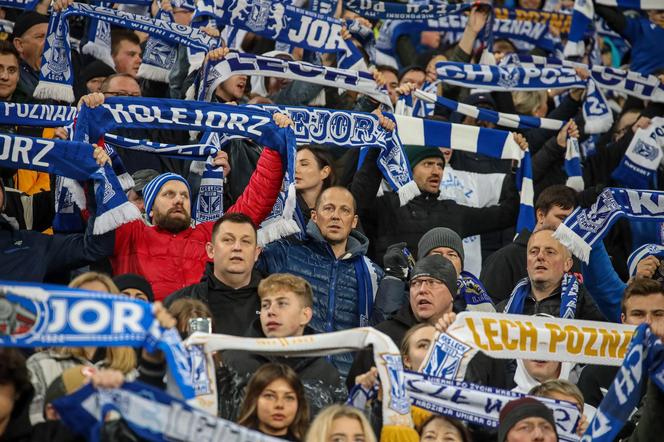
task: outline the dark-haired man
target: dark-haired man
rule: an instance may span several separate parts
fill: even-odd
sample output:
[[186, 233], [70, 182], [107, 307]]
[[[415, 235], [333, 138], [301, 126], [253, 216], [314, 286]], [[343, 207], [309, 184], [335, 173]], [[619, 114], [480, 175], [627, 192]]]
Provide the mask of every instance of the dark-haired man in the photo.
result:
[[111, 55], [115, 65], [115, 72], [127, 74], [136, 77], [142, 60], [142, 51], [140, 45], [140, 40], [136, 34], [132, 31], [121, 29], [111, 32]]
[[201, 301], [208, 305], [213, 316], [215, 333], [219, 333], [243, 336], [251, 324], [258, 316], [260, 305], [257, 289], [263, 275], [254, 269], [254, 265], [261, 251], [257, 244], [257, 231], [252, 219], [241, 213], [227, 213], [213, 225], [211, 240], [205, 246], [207, 255], [212, 262], [207, 263], [202, 282], [184, 288], [170, 295], [165, 301], [165, 305], [169, 306], [175, 301], [182, 298], [189, 298]]
[[19, 55], [14, 46], [9, 43], [4, 41], [0, 41], [0, 101], [5, 102], [11, 102], [19, 81], [19, 64], [20, 60]]

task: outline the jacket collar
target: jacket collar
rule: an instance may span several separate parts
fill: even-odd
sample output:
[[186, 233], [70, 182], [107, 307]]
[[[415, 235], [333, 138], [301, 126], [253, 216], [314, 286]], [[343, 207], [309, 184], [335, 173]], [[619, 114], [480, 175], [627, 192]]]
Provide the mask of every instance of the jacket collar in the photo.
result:
[[235, 289], [227, 285], [218, 279], [214, 274], [214, 264], [211, 262], [207, 262], [205, 270], [200, 282], [207, 282], [208, 286], [211, 290], [224, 291], [228, 291], [248, 289], [256, 290], [263, 276], [259, 271], [254, 268], [252, 271], [251, 279], [248, 285]]
[[[346, 259], [367, 254], [369, 242], [367, 237], [356, 229], [353, 229], [349, 236], [346, 249], [347, 253], [340, 259]], [[323, 237], [318, 227], [311, 219], [307, 225], [307, 235], [315, 242], [328, 244], [327, 242]]]

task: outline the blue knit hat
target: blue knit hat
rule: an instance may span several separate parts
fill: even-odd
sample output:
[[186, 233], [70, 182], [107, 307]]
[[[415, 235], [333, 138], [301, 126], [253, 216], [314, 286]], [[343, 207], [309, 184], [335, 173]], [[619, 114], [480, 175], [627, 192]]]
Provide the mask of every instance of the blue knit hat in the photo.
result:
[[143, 189], [143, 194], [146, 214], [149, 220], [152, 221], [152, 217], [150, 214], [153, 205], [157, 195], [164, 184], [169, 181], [174, 180], [183, 182], [186, 186], [191, 196], [191, 190], [189, 184], [185, 178], [175, 173], [167, 172], [157, 176], [148, 183]]

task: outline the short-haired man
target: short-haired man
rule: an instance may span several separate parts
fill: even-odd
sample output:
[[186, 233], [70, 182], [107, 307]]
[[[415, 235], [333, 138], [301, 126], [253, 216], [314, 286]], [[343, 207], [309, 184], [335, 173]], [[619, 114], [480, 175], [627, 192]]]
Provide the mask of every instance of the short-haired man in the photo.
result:
[[169, 306], [176, 300], [182, 298], [191, 298], [207, 303], [213, 316], [215, 327], [213, 332], [240, 336], [244, 335], [259, 309], [258, 287], [263, 275], [254, 269], [254, 265], [261, 251], [257, 244], [257, 236], [256, 227], [251, 218], [241, 213], [227, 213], [213, 224], [211, 239], [205, 246], [207, 256], [212, 262], [207, 263], [202, 282], [181, 289], [166, 298], [165, 305]]
[[19, 92], [26, 97], [31, 98], [39, 80], [39, 72], [44, 44], [48, 27], [49, 16], [38, 13], [34, 11], [25, 11], [16, 19], [13, 32], [13, 43], [21, 58], [20, 65], [20, 77], [18, 87]]
[[[498, 303], [508, 298], [517, 282], [527, 276], [526, 263], [526, 246], [532, 234], [529, 230], [523, 229], [512, 242], [494, 253], [485, 261], [480, 274], [480, 279], [494, 302]], [[576, 191], [569, 187], [562, 185], [555, 185], [547, 188], [539, 195], [535, 204], [537, 226], [548, 225], [556, 227], [575, 209], [578, 204]], [[577, 264], [574, 268], [578, 272], [581, 268]]]
[[0, 102], [12, 102], [13, 97], [18, 85], [20, 76], [19, 71], [19, 64], [20, 58], [19, 54], [15, 48], [11, 43], [4, 41], [0, 41]]
[[[314, 306], [311, 327], [318, 332], [331, 332], [359, 326], [367, 323], [376, 287], [372, 282], [382, 279], [382, 270], [365, 257], [368, 247], [368, 240], [364, 235], [355, 229], [358, 219], [353, 195], [344, 187], [331, 187], [320, 193], [307, 228], [308, 238], [301, 242], [283, 240], [269, 244], [263, 252], [259, 261], [259, 267], [267, 273], [290, 273], [303, 277], [312, 285], [314, 292]], [[335, 357], [335, 363], [341, 372], [347, 372], [350, 365], [350, 357], [342, 355]]]
[[140, 40], [134, 31], [122, 29], [118, 29], [111, 32], [111, 56], [114, 62], [116, 72], [130, 75], [136, 78], [142, 59], [142, 51], [140, 45]]
[[[222, 354], [223, 366], [217, 384], [220, 390], [220, 416], [227, 419], [236, 419], [242, 397], [238, 393], [257, 369], [262, 365], [270, 362], [283, 363], [293, 368], [305, 386], [305, 392], [312, 415], [329, 405], [345, 401], [347, 393], [336, 368], [323, 357], [310, 357], [298, 358], [274, 356], [262, 356], [240, 351], [227, 351]], [[247, 336], [260, 338], [264, 337], [279, 338], [300, 336], [316, 333], [308, 325], [312, 318], [313, 310], [313, 294], [311, 286], [305, 279], [289, 274], [272, 274], [261, 281], [258, 287], [258, 295], [260, 299], [260, 318], [254, 321], [248, 331]]]
[[[621, 323], [637, 326], [644, 323], [651, 324], [664, 323], [664, 289], [660, 282], [645, 277], [636, 277], [628, 284], [624, 292], [621, 303]], [[582, 370], [578, 385], [582, 392], [586, 403], [593, 406], [598, 407], [613, 381], [620, 367], [597, 365], [588, 365]]]
[[531, 315], [543, 313], [556, 317], [566, 317], [570, 319], [581, 319], [601, 321], [607, 320], [591, 296], [575, 276], [569, 273], [572, 267], [572, 256], [569, 250], [553, 236], [555, 229], [551, 226], [545, 225], [540, 227], [530, 236], [526, 249], [526, 267], [528, 276], [518, 283], [507, 300], [501, 302], [497, 307], [497, 311], [508, 313]]

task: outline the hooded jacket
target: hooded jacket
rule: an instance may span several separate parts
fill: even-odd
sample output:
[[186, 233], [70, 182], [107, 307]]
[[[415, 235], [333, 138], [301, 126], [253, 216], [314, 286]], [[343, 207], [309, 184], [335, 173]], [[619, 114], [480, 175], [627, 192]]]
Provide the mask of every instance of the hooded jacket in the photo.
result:
[[[368, 248], [368, 239], [357, 230], [353, 230], [348, 238], [347, 253], [340, 258], [336, 258], [330, 246], [323, 237], [317, 225], [311, 220], [307, 226], [307, 237], [304, 241], [290, 240], [282, 240], [270, 244], [262, 251], [257, 266], [266, 273], [290, 273], [306, 279], [312, 286], [314, 297], [313, 317], [309, 325], [317, 332], [331, 332], [360, 326], [359, 292], [358, 279], [355, 267], [357, 261], [364, 258]], [[336, 367], [346, 374], [352, 359], [349, 353], [334, 357]], [[371, 262], [378, 284], [383, 276], [383, 270]]]
[[257, 318], [260, 307], [260, 301], [257, 291], [258, 285], [262, 278], [262, 274], [254, 269], [249, 285], [236, 289], [228, 286], [215, 277], [213, 263], [208, 263], [203, 277], [200, 283], [186, 287], [172, 294], [165, 299], [164, 303], [167, 308], [178, 299], [188, 298], [201, 301], [208, 305], [214, 320], [214, 328], [212, 332], [237, 336], [244, 336], [248, 325]]
[[[163, 230], [156, 226], [148, 226], [141, 220], [121, 225], [115, 232], [115, 245], [111, 262], [114, 274], [135, 273], [142, 275], [149, 281], [154, 290], [155, 300], [160, 301], [170, 294], [187, 286], [199, 282], [209, 260], [204, 246], [210, 239], [214, 222], [205, 222], [177, 233]], [[264, 149], [258, 162], [257, 167], [241, 197], [226, 212], [241, 212], [247, 214], [258, 226], [270, 212], [281, 188], [283, 173], [280, 153], [270, 149]]]
[[[217, 382], [220, 417], [235, 421], [243, 399], [245, 388], [250, 378], [258, 368], [267, 363], [282, 363], [291, 367], [297, 374], [303, 384], [309, 408], [311, 420], [322, 409], [335, 403], [344, 403], [348, 395], [338, 370], [323, 357], [296, 357], [264, 356], [241, 351], [226, 351], [222, 353], [223, 367], [217, 371]], [[265, 338], [259, 319], [255, 319], [252, 323], [246, 335], [250, 337]], [[316, 333], [311, 327], [306, 327], [303, 334], [307, 335]]]

